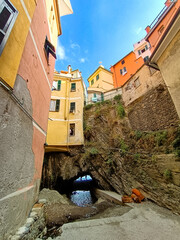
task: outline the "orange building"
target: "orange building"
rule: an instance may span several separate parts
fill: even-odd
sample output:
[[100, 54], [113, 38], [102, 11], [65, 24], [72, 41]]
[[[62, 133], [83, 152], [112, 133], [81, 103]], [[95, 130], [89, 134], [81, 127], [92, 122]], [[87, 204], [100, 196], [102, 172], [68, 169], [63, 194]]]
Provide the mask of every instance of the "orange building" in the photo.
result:
[[167, 29], [169, 25], [169, 24], [175, 15], [180, 5], [180, 0], [168, 0], [165, 2], [165, 6], [154, 20], [150, 25], [146, 27], [146, 30], [147, 34], [145, 38], [145, 40], [149, 42], [151, 46], [150, 49], [152, 54], [153, 52], [160, 41], [162, 37], [162, 36]]
[[112, 73], [113, 73], [113, 83], [115, 88], [122, 86], [139, 68], [144, 64], [144, 61], [142, 57], [139, 57], [137, 60], [135, 53], [132, 51], [119, 61], [110, 68]]

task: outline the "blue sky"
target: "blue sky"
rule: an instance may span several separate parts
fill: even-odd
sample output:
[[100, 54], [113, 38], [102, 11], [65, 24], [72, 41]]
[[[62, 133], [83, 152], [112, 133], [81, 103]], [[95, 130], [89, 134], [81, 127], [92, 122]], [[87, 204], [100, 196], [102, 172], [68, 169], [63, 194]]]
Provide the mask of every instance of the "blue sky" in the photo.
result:
[[71, 0], [73, 10], [73, 14], [61, 17], [62, 34], [58, 39], [57, 54], [57, 58], [55, 67], [57, 71], [63, 70], [67, 70], [67, 66], [70, 64], [73, 70], [78, 69], [82, 72], [82, 75], [87, 87], [88, 85], [87, 78], [97, 69], [100, 61], [104, 67], [108, 69], [128, 53], [133, 50], [133, 44], [145, 37], [146, 33], [145, 29], [147, 25], [151, 23], [163, 7], [165, 0], [110, 0]]

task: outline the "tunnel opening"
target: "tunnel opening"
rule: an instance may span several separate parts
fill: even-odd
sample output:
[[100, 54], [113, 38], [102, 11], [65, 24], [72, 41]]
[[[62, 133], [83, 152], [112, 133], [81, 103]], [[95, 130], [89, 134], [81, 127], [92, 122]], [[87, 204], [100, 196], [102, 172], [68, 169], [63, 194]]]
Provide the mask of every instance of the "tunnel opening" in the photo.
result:
[[57, 180], [55, 188], [60, 194], [64, 194], [76, 205], [82, 207], [90, 206], [96, 202], [98, 200], [97, 199], [94, 193], [94, 189], [98, 187], [98, 184], [96, 180], [88, 173], [82, 173], [77, 176], [71, 179], [67, 180], [63, 180], [63, 179], [59, 177]]

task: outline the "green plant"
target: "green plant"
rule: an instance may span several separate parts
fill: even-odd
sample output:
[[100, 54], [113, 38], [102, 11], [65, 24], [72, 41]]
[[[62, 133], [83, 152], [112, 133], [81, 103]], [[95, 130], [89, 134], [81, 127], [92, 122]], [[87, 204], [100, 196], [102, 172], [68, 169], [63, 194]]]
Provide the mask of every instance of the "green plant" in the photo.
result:
[[171, 180], [172, 178], [172, 171], [170, 169], [166, 169], [163, 174], [164, 178], [168, 180]]
[[90, 152], [89, 151], [85, 151], [85, 152], [82, 157], [82, 160], [87, 160], [89, 158], [90, 154]]
[[84, 110], [87, 110], [92, 108], [93, 106], [93, 104], [87, 104], [89, 105], [84, 106]]
[[175, 149], [175, 153], [177, 157], [180, 157], [180, 128], [178, 128], [178, 130], [176, 134], [176, 137], [172, 144], [174, 149]]
[[95, 118], [97, 118], [101, 116], [101, 112], [100, 109], [97, 109], [95, 112]]
[[112, 165], [113, 161], [113, 159], [109, 156], [107, 160], [106, 159], [106, 164], [111, 165]]
[[96, 105], [94, 106], [99, 107], [101, 104], [101, 102], [98, 102], [94, 104]]
[[125, 111], [123, 106], [120, 102], [117, 107], [117, 112], [121, 119], [122, 118], [125, 116]]
[[98, 148], [97, 150], [95, 147], [92, 147], [90, 150], [90, 155], [95, 155], [99, 154]]
[[155, 138], [158, 146], [162, 146], [165, 142], [167, 138], [167, 131], [161, 131], [163, 132], [158, 132]]
[[111, 101], [110, 100], [106, 100], [100, 103], [103, 105], [110, 105], [111, 103]]
[[135, 139], [138, 140], [142, 137], [143, 133], [141, 131], [137, 130], [136, 132], [135, 130]]
[[177, 157], [180, 157], [180, 149], [177, 149], [175, 153]]
[[127, 153], [128, 149], [128, 147], [122, 138], [121, 140], [120, 138], [120, 147], [122, 156], [123, 156]]
[[134, 155], [134, 160], [136, 161], [140, 159], [140, 155], [141, 154], [137, 153], [135, 154]]
[[118, 96], [117, 94], [114, 98], [115, 101], [120, 102], [120, 101], [122, 97], [120, 94]]
[[157, 159], [156, 155], [152, 155], [151, 159], [153, 163], [156, 163]]

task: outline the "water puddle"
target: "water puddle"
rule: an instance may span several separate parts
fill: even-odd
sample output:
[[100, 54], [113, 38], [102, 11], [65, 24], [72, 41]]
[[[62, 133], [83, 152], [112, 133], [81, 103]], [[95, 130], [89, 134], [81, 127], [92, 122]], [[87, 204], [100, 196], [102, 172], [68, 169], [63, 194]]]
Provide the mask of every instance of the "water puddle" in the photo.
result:
[[77, 206], [84, 207], [92, 205], [95, 201], [94, 197], [92, 196], [90, 191], [86, 191], [78, 190], [77, 191], [73, 191], [70, 197], [70, 199], [73, 203], [77, 205]]

